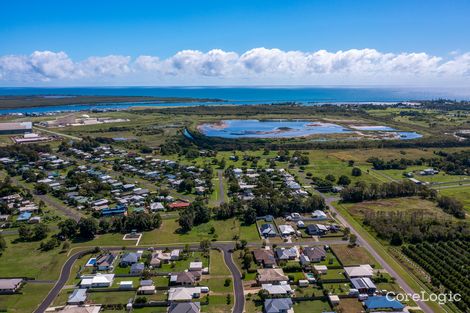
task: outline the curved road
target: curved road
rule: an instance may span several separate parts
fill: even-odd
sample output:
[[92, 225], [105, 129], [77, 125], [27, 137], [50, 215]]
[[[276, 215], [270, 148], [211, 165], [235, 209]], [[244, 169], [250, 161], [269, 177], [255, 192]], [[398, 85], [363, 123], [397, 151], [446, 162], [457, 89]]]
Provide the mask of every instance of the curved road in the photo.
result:
[[[234, 287], [234, 306], [232, 310], [233, 313], [243, 313], [245, 303], [243, 285], [241, 274], [232, 258], [232, 250], [234, 247], [234, 243], [214, 243], [211, 247], [221, 250], [224, 256], [224, 260], [232, 275]], [[88, 250], [77, 252], [70, 256], [64, 264], [61, 270], [60, 276], [51, 290], [34, 312], [35, 313], [43, 313], [53, 302], [67, 282], [69, 278], [71, 270], [75, 261], [83, 255], [89, 252]], [[139, 250], [143, 247], [128, 247], [127, 250]], [[114, 250], [112, 249], [119, 249], [115, 247], [101, 247], [104, 249]], [[200, 247], [198, 245], [191, 245], [192, 249]], [[175, 246], [167, 248], [181, 248], [181, 246]]]
[[244, 310], [245, 301], [243, 285], [241, 273], [236, 265], [233, 261], [231, 249], [233, 249], [233, 245], [218, 245], [219, 248], [223, 253], [225, 263], [229, 269], [232, 274], [234, 287], [234, 296], [235, 294], [234, 300], [235, 302], [231, 312], [235, 313], [242, 313]]
[[33, 313], [42, 313], [52, 304], [54, 300], [57, 296], [68, 280], [73, 265], [75, 261], [83, 255], [89, 251], [79, 251], [72, 255], [64, 264], [61, 270], [60, 276], [54, 286], [40, 305], [36, 309]]

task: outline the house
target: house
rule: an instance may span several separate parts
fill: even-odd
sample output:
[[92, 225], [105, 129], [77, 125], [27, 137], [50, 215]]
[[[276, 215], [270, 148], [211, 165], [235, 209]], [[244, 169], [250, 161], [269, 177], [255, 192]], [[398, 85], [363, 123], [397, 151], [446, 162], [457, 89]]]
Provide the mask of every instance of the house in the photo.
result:
[[293, 291], [290, 285], [286, 283], [284, 284], [275, 285], [271, 284], [262, 284], [261, 288], [267, 291], [269, 295], [289, 295], [293, 293]]
[[396, 299], [392, 299], [386, 296], [373, 296], [368, 298], [368, 299], [364, 301], [364, 307], [369, 311], [394, 311], [392, 312], [402, 311], [405, 307], [404, 305], [397, 300]]
[[129, 266], [138, 262], [139, 258], [139, 256], [135, 253], [127, 253], [123, 255], [120, 262], [120, 266], [125, 267]]
[[264, 303], [264, 312], [267, 313], [293, 313], [293, 303], [291, 299], [292, 298], [276, 298], [274, 299], [266, 299]]
[[203, 263], [201, 262], [190, 262], [189, 269], [189, 271], [202, 271], [203, 267]]
[[0, 294], [6, 294], [15, 293], [21, 286], [23, 282], [23, 279], [17, 278], [19, 279], [0, 279]]
[[180, 259], [180, 256], [181, 250], [177, 249], [175, 249], [171, 251], [170, 256], [170, 260], [172, 261], [176, 261]]
[[199, 276], [198, 275], [194, 275], [193, 272], [181, 272], [177, 273], [172, 273], [170, 276], [170, 285], [178, 285], [189, 286], [194, 285], [199, 278]]
[[133, 287], [133, 282], [131, 281], [121, 281], [119, 284], [119, 289], [132, 289]]
[[260, 228], [260, 230], [261, 236], [266, 237], [273, 237], [277, 235], [276, 230], [275, 230], [273, 225], [271, 224], [262, 224]]
[[168, 309], [168, 313], [200, 313], [200, 303], [198, 302], [187, 302], [185, 303], [172, 303]]
[[149, 279], [145, 280], [141, 280], [140, 282], [140, 286], [152, 286], [154, 285], [153, 280]]
[[80, 278], [82, 278], [80, 285], [81, 288], [94, 288], [105, 287], [109, 287], [111, 286], [114, 279], [114, 274], [103, 274], [99, 273], [95, 275], [84, 275]]
[[377, 288], [370, 278], [366, 277], [359, 277], [357, 278], [353, 278], [352, 277], [351, 282], [355, 289], [356, 289], [362, 294], [368, 294], [370, 295], [375, 293]]
[[149, 295], [155, 294], [156, 293], [156, 289], [154, 285], [150, 285], [152, 286], [140, 286], [137, 291], [138, 294]]
[[314, 270], [317, 274], [321, 275], [326, 274], [328, 269], [326, 265], [314, 265]]
[[332, 306], [335, 306], [340, 304], [340, 299], [338, 295], [329, 295], [328, 298], [329, 301]]
[[320, 210], [315, 210], [312, 214], [312, 218], [316, 219], [317, 220], [324, 220], [328, 219], [328, 218], [325, 212]]
[[365, 264], [365, 265], [354, 266], [348, 267], [344, 267], [345, 272], [347, 277], [350, 279], [358, 277], [367, 277], [371, 278], [373, 275], [373, 269], [369, 264]]
[[276, 258], [280, 260], [295, 260], [298, 256], [298, 251], [296, 247], [285, 248], [283, 247], [281, 248], [276, 248], [275, 250]]
[[111, 253], [106, 253], [108, 254], [103, 254], [97, 257], [95, 265], [99, 271], [104, 271], [111, 270], [114, 268], [113, 264], [117, 256]]
[[308, 235], [321, 236], [325, 235], [327, 233], [328, 229], [325, 225], [319, 224], [311, 224], [306, 227], [306, 231]]
[[177, 287], [175, 288], [170, 288], [168, 292], [168, 300], [171, 301], [190, 301], [194, 298], [199, 298], [201, 293], [204, 292], [208, 292], [208, 288], [206, 286], [203, 292], [203, 287]]
[[286, 282], [288, 281], [288, 277], [284, 274], [283, 270], [279, 268], [275, 268], [277, 269], [258, 269], [257, 272], [257, 280], [259, 284], [278, 284], [282, 282]]
[[130, 272], [131, 275], [141, 275], [143, 272], [145, 268], [145, 265], [142, 263], [135, 263], [131, 265]]
[[263, 265], [263, 267], [267, 268], [271, 268], [275, 266], [276, 264], [275, 258], [272, 250], [261, 249], [257, 249], [253, 251], [253, 253], [255, 261], [258, 265]]
[[72, 305], [80, 305], [85, 303], [87, 299], [87, 295], [86, 293], [87, 289], [74, 289], [74, 290], [69, 296], [67, 302], [67, 304]]
[[[67, 305], [60, 309], [54, 309], [53, 313], [54, 312], [65, 313], [99, 313], [101, 309], [101, 305]], [[50, 310], [46, 310], [47, 313]]]
[[154, 212], [159, 211], [163, 211], [165, 209], [163, 204], [160, 202], [154, 202], [150, 204], [150, 211]]
[[305, 247], [307, 248], [303, 248], [302, 253], [303, 255], [307, 256], [311, 263], [312, 262], [320, 262], [326, 259], [326, 252], [323, 248], [319, 247]]
[[282, 236], [288, 236], [294, 234], [295, 234], [295, 232], [294, 228], [290, 225], [279, 225], [279, 230]]
[[171, 209], [180, 209], [185, 208], [191, 205], [190, 204], [189, 202], [178, 201], [176, 201], [172, 203], [167, 206]]

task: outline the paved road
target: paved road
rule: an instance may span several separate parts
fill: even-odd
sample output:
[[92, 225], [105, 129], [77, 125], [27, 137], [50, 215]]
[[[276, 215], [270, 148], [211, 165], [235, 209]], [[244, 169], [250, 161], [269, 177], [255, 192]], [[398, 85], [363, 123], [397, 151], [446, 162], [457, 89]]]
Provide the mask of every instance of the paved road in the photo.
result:
[[33, 313], [43, 313], [53, 302], [63, 287], [66, 283], [70, 275], [71, 270], [74, 263], [79, 257], [86, 253], [86, 251], [81, 251], [74, 254], [66, 261], [61, 270], [60, 276], [54, 286], [43, 301], [37, 308]]
[[225, 201], [225, 195], [223, 179], [223, 172], [222, 170], [218, 170], [218, 179], [219, 189], [218, 204], [220, 205], [224, 203]]
[[[416, 293], [402, 278], [375, 250], [361, 235], [339, 212], [331, 203], [332, 202], [338, 200], [334, 198], [325, 198], [326, 204], [329, 206], [332, 212], [336, 213], [336, 218], [345, 226], [350, 228], [351, 232], [357, 236], [357, 243], [361, 245], [369, 251], [372, 255], [391, 276], [396, 278], [396, 282], [401, 286], [406, 293], [410, 294], [414, 294]], [[433, 313], [433, 310], [425, 302], [421, 301], [415, 301], [422, 311], [426, 313]]]
[[[57, 202], [53, 200], [47, 195], [40, 195], [34, 194], [34, 197], [38, 198], [43, 201], [46, 205], [46, 206], [51, 207], [64, 213], [64, 215], [77, 221], [82, 217], [84, 216], [84, 215], [76, 210], [69, 207], [64, 204], [60, 203]], [[11, 181], [15, 184], [19, 186], [23, 187], [29, 190], [29, 189], [27, 185], [16, 177], [11, 177]], [[33, 194], [33, 190], [30, 190], [32, 192]]]
[[47, 129], [40, 127], [35, 126], [32, 128], [34, 128], [40, 131], [52, 134], [54, 135], [63, 137], [78, 141], [79, 141], [83, 140], [81, 138], [69, 135], [57, 132]]
[[233, 249], [233, 245], [229, 245], [225, 244], [226, 245], [218, 245], [220, 249], [223, 253], [225, 263], [229, 269], [232, 274], [234, 290], [234, 300], [235, 302], [231, 312], [236, 313], [243, 313], [244, 311], [245, 300], [244, 293], [242, 277], [240, 272], [238, 268], [234, 262], [232, 257], [234, 253], [231, 253], [231, 249]]

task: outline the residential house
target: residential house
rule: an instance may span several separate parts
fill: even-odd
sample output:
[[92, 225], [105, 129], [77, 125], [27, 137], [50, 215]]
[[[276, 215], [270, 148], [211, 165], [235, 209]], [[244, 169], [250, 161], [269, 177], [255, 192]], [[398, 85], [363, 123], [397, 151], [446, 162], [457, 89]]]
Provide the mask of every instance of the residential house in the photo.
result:
[[351, 282], [355, 289], [356, 289], [362, 294], [368, 294], [370, 295], [375, 293], [377, 288], [370, 278], [366, 277], [359, 277], [357, 278], [353, 278], [352, 277]]
[[72, 305], [80, 305], [85, 303], [87, 299], [87, 293], [86, 295], [87, 289], [74, 289], [74, 290], [69, 296], [67, 302], [67, 304]]
[[131, 275], [141, 275], [143, 272], [145, 268], [145, 265], [142, 263], [135, 263], [131, 265], [130, 272]]
[[276, 248], [275, 250], [276, 258], [279, 260], [295, 260], [298, 256], [298, 251], [296, 247], [292, 247], [288, 248], [280, 247], [282, 248]]
[[373, 296], [365, 300], [363, 304], [365, 308], [369, 311], [381, 311], [396, 312], [400, 312], [404, 310], [405, 306], [397, 300], [395, 299], [390, 299], [389, 297], [385, 296]]
[[291, 298], [275, 298], [273, 299], [266, 299], [264, 302], [264, 313], [292, 313], [294, 312], [293, 307], [293, 303]]
[[321, 247], [305, 247], [307, 248], [303, 248], [302, 253], [303, 255], [307, 256], [311, 263], [312, 262], [320, 262], [326, 259], [326, 251]]
[[170, 288], [168, 292], [168, 300], [171, 301], [190, 301], [194, 298], [199, 298], [202, 292], [208, 292], [208, 288], [206, 286], [204, 290], [202, 289], [205, 287], [178, 287], [174, 288]]
[[328, 229], [325, 225], [319, 224], [311, 224], [306, 227], [306, 231], [308, 235], [321, 236], [325, 235], [327, 233]]
[[179, 272], [177, 273], [172, 273], [170, 276], [170, 285], [175, 285], [190, 286], [194, 285], [199, 278], [201, 276], [192, 274], [195, 272]]
[[261, 249], [257, 249], [253, 251], [253, 253], [255, 261], [258, 265], [263, 265], [263, 267], [267, 268], [271, 268], [275, 266], [276, 265], [276, 261], [272, 250]]
[[257, 282], [260, 284], [278, 284], [282, 282], [286, 282], [288, 281], [288, 277], [286, 276], [281, 268], [278, 268], [274, 269], [258, 269], [257, 272]]
[[271, 224], [266, 223], [261, 225], [260, 230], [261, 236], [265, 237], [274, 237], [278, 234], [277, 233], [273, 225]]
[[168, 313], [200, 313], [200, 303], [198, 302], [186, 302], [184, 303], [172, 303], [168, 309]]
[[138, 254], [136, 253], [131, 252], [129, 253], [125, 253], [121, 258], [120, 262], [120, 266], [124, 267], [129, 266], [138, 262], [139, 258]]
[[289, 295], [293, 293], [294, 292], [289, 284], [285, 283], [283, 284], [274, 285], [272, 284], [262, 284], [261, 288], [267, 291], [269, 295], [275, 296], [284, 295]]
[[348, 267], [344, 267], [345, 272], [347, 277], [350, 279], [360, 277], [367, 277], [371, 278], [373, 275], [373, 269], [369, 264], [365, 264], [365, 265], [354, 266]]
[[23, 282], [23, 279], [18, 278], [16, 279], [0, 279], [0, 294], [7, 294], [14, 293], [19, 290]]
[[95, 275], [84, 275], [80, 278], [82, 278], [80, 285], [81, 288], [94, 288], [105, 287], [109, 287], [111, 286], [114, 279], [114, 274], [103, 274], [99, 273]]
[[114, 268], [113, 264], [116, 259], [116, 255], [111, 253], [107, 253], [101, 255], [96, 258], [96, 262], [95, 265], [99, 271], [104, 271], [111, 270]]
[[279, 230], [281, 235], [284, 236], [289, 236], [295, 234], [295, 232], [294, 228], [290, 225], [279, 225]]

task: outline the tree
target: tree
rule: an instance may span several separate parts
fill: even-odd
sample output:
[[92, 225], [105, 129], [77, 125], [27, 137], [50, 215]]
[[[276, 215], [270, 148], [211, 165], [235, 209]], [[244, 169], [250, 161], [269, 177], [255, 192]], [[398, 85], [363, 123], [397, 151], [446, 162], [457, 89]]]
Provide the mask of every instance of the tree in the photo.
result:
[[6, 249], [7, 245], [7, 244], [5, 240], [1, 234], [0, 235], [0, 254]]
[[44, 251], [48, 251], [53, 249], [59, 245], [59, 242], [54, 236], [47, 241], [45, 242], [41, 242], [40, 247], [40, 249]]
[[33, 229], [33, 235], [35, 240], [41, 240], [47, 237], [47, 233], [49, 232], [47, 225], [40, 223], [41, 224], [36, 224]]
[[182, 232], [187, 232], [191, 230], [194, 224], [194, 211], [192, 207], [191, 206], [186, 208], [180, 212], [178, 221]]
[[353, 167], [355, 163], [355, 161], [353, 160], [349, 160], [348, 162], [348, 166], [351, 167]]
[[204, 252], [208, 252], [211, 246], [211, 244], [209, 240], [202, 240], [200, 243], [200, 249], [204, 251]]
[[338, 184], [344, 186], [350, 185], [351, 181], [351, 180], [348, 176], [344, 175], [341, 175], [338, 180]]
[[74, 238], [77, 234], [78, 230], [78, 226], [77, 222], [73, 219], [68, 218], [64, 221], [60, 222], [58, 226], [59, 226], [59, 234], [65, 237], [66, 238]]
[[334, 182], [336, 179], [334, 175], [330, 174], [329, 174], [325, 176], [325, 179], [331, 182]]
[[255, 223], [256, 221], [257, 214], [255, 210], [252, 208], [247, 208], [244, 212], [243, 218], [244, 224], [249, 225], [251, 225]]
[[32, 240], [33, 236], [33, 232], [31, 228], [24, 224], [21, 224], [18, 230], [18, 232], [20, 240], [24, 241], [28, 241]]
[[350, 234], [349, 240], [349, 244], [352, 246], [355, 246], [357, 242], [357, 236], [354, 234]]
[[397, 246], [401, 246], [403, 243], [403, 239], [400, 233], [396, 232], [395, 231], [392, 235], [390, 242], [391, 245]]
[[354, 167], [352, 170], [351, 175], [357, 177], [362, 175], [362, 172], [360, 168]]
[[243, 265], [244, 269], [249, 270], [253, 261], [253, 255], [252, 257], [251, 253], [245, 253], [244, 257], [243, 258]]
[[98, 230], [98, 226], [95, 218], [81, 218], [78, 223], [79, 234], [81, 238], [88, 239], [90, 240], [94, 238]]

